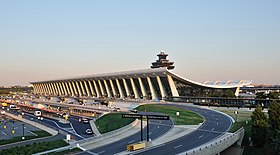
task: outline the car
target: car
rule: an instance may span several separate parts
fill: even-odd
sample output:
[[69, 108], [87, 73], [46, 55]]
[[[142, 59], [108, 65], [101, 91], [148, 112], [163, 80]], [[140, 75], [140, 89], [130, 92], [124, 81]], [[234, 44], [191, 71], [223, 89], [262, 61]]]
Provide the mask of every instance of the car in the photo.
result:
[[86, 118], [82, 118], [80, 119], [79, 120], [79, 121], [85, 123], [89, 123], [89, 120]]
[[93, 133], [91, 129], [86, 129], [85, 133], [89, 135], [92, 135]]
[[138, 112], [137, 109], [134, 109], [130, 110], [131, 112], [136, 113]]
[[3, 110], [1, 110], [1, 114], [4, 115], [5, 113], [5, 111]]

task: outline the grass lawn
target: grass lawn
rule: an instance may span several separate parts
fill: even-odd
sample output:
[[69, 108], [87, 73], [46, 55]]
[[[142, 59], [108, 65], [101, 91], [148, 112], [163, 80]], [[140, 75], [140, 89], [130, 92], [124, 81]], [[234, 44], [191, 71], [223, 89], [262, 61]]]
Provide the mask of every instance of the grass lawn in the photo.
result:
[[66, 146], [68, 145], [65, 141], [61, 140], [59, 140], [50, 142], [35, 143], [31, 145], [28, 145], [19, 147], [15, 147], [8, 149], [1, 150], [0, 153], [2, 155], [30, 155], [35, 153], [42, 152], [44, 151], [53, 149]]
[[62, 155], [71, 154], [69, 153], [73, 154], [79, 152], [83, 151], [82, 150], [78, 148], [73, 148], [75, 149], [67, 150], [59, 152], [48, 153], [48, 155]]
[[13, 137], [9, 139], [6, 139], [0, 140], [0, 145], [3, 145], [13, 143], [22, 141], [27, 140], [38, 138], [49, 136], [50, 136], [52, 135], [47, 132], [42, 130], [38, 130], [40, 131], [31, 131], [36, 134], [37, 134], [37, 136], [33, 135], [25, 136], [25, 138], [26, 139], [22, 140], [22, 136]]
[[[251, 118], [252, 111], [238, 111], [237, 122], [235, 122], [229, 131], [229, 132], [233, 132], [232, 133], [236, 131], [242, 127], [244, 128], [245, 132], [244, 138], [242, 144], [244, 146], [244, 150], [243, 155], [268, 155], [272, 154], [269, 146], [267, 143], [263, 148], [259, 148], [252, 146], [250, 146], [249, 138], [251, 135], [251, 127], [252, 123]], [[236, 115], [234, 113], [235, 110], [222, 110], [216, 109], [229, 115], [235, 119], [236, 119]], [[247, 120], [247, 124], [246, 122]]]
[[[160, 105], [150, 104], [145, 104], [147, 105], [142, 105], [137, 108], [138, 111], [156, 112], [157, 112], [168, 115], [174, 119], [176, 125], [198, 125], [198, 124], [203, 122], [204, 120], [205, 119], [201, 116], [195, 113], [188, 110], [178, 108], [169, 106]], [[179, 116], [176, 116], [176, 112], [179, 112]]]
[[96, 125], [98, 129], [101, 134], [115, 130], [127, 125], [133, 122], [134, 120], [135, 119], [127, 118], [122, 118], [122, 113], [109, 113], [96, 120], [95, 125]]

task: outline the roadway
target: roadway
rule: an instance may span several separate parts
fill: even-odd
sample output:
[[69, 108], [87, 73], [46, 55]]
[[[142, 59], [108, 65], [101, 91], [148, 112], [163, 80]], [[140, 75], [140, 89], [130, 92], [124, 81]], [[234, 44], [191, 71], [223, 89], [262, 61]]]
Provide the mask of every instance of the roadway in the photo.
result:
[[[44, 117], [43, 115], [43, 120], [37, 118], [33, 113], [26, 111], [24, 111], [24, 118], [44, 125], [54, 129], [56, 130], [60, 130], [59, 129], [73, 136], [75, 140], [79, 140], [87, 138], [94, 136], [95, 135], [87, 135], [85, 132], [86, 129], [91, 129], [90, 125], [87, 123], [79, 122], [79, 119], [82, 117], [75, 116], [69, 117], [68, 122], [69, 123], [63, 123], [56, 119], [48, 117]], [[10, 110], [9, 112], [13, 113], [17, 115], [22, 115], [16, 110]]]
[[230, 118], [220, 113], [211, 110], [194, 107], [179, 105], [170, 104], [165, 106], [173, 106], [175, 107], [193, 111], [201, 115], [205, 118], [205, 123], [197, 130], [191, 133], [180, 138], [164, 144], [158, 147], [153, 148], [136, 153], [137, 154], [153, 155], [157, 154], [166, 155], [171, 155], [181, 153], [199, 146], [204, 144], [220, 136], [226, 132], [231, 126], [232, 122]]
[[[120, 139], [119, 141], [111, 143], [107, 145], [102, 146], [94, 149], [88, 150], [85, 152], [80, 153], [79, 155], [98, 154], [105, 155], [109, 155], [114, 154], [125, 151], [127, 149], [127, 145], [141, 141], [140, 130], [139, 128], [139, 132], [123, 139]], [[173, 122], [170, 120], [149, 120], [149, 138], [153, 140], [159, 137], [170, 130], [173, 126]], [[143, 130], [143, 140], [147, 140], [147, 125]], [[156, 114], [154, 113], [148, 113], [151, 114]]]

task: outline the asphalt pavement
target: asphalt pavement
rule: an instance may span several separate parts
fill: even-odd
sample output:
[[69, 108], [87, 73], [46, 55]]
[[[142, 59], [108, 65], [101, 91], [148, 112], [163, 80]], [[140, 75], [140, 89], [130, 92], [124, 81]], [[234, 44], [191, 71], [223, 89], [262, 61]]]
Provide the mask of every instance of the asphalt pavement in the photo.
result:
[[228, 117], [220, 113], [211, 110], [198, 108], [196, 107], [185, 106], [179, 105], [170, 104], [165, 106], [173, 106], [179, 108], [190, 110], [197, 113], [201, 115], [205, 118], [205, 123], [197, 130], [189, 134], [177, 139], [164, 144], [158, 147], [150, 148], [143, 150], [141, 152], [137, 152], [134, 154], [153, 155], [157, 154], [164, 155], [171, 155], [181, 153], [199, 146], [204, 144], [222, 135], [231, 127], [232, 123], [231, 119]]

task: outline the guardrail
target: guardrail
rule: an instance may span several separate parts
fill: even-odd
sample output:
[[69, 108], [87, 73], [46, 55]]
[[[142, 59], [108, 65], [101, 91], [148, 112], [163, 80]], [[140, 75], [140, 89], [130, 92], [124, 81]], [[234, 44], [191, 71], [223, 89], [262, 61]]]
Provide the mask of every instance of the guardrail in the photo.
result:
[[242, 140], [244, 136], [244, 131], [243, 127], [242, 127], [234, 133], [231, 133], [227, 135], [225, 135], [213, 141], [206, 144], [193, 149], [179, 154], [180, 155], [214, 155], [218, 154], [232, 145], [237, 142], [238, 145], [241, 145]]

